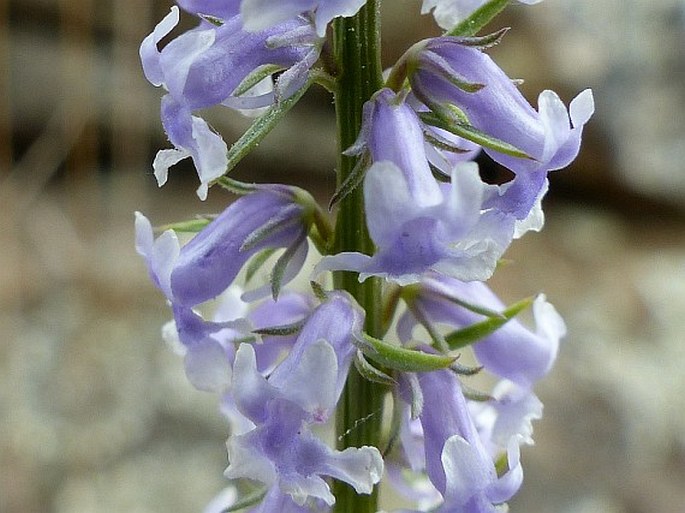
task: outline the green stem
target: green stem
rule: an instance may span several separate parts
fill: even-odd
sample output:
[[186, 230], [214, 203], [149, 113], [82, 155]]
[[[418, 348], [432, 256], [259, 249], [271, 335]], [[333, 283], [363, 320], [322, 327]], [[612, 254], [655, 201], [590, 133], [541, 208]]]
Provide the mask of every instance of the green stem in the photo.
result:
[[[333, 48], [339, 74], [335, 99], [339, 152], [337, 179], [338, 187], [353, 170], [357, 158], [347, 157], [340, 153], [355, 142], [361, 126], [363, 105], [382, 85], [382, 70], [380, 60], [380, 0], [367, 0], [366, 4], [355, 17], [337, 19], [334, 24], [334, 37]], [[340, 401], [336, 418], [336, 429], [339, 449], [369, 445], [378, 447], [380, 443], [382, 412], [384, 390], [382, 386], [364, 379], [352, 368]], [[366, 226], [362, 190], [359, 188], [340, 201], [334, 240], [334, 252], [355, 251], [370, 254], [375, 250]], [[380, 296], [380, 281], [372, 278], [360, 284], [355, 273], [341, 272], [335, 275], [335, 287], [349, 292], [366, 311], [366, 332], [373, 336], [380, 336], [381, 327]], [[332, 488], [337, 500], [333, 513], [375, 513], [378, 509], [377, 489], [370, 495], [357, 495], [353, 488], [337, 480]]]

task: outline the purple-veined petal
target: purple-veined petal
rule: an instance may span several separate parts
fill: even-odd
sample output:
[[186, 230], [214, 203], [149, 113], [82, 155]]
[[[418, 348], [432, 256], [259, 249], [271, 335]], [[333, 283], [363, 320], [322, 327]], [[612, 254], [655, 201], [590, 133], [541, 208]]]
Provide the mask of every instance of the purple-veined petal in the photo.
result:
[[354, 488], [357, 493], [365, 494], [369, 494], [373, 491], [373, 486], [380, 481], [383, 473], [383, 460], [381, 455], [377, 448], [368, 446], [364, 446], [360, 448], [350, 447], [342, 451], [336, 451], [331, 454], [324, 466], [323, 473], [349, 484]]
[[365, 105], [361, 134], [365, 139], [356, 143], [364, 145], [368, 150], [373, 162], [390, 161], [403, 173], [407, 190], [413, 201], [404, 204], [405, 208], [409, 206], [426, 207], [442, 202], [442, 195], [438, 185], [431, 173], [425, 151], [425, 146], [421, 124], [413, 109], [400, 97], [388, 89], [381, 89]]
[[[547, 302], [544, 295], [540, 295], [533, 301], [533, 314], [536, 325], [536, 331], [529, 330], [518, 319], [512, 319], [494, 332], [472, 345], [477, 359], [488, 371], [515, 382], [521, 387], [529, 388], [537, 381], [548, 373], [557, 356], [559, 342], [565, 333], [565, 324], [552, 305]], [[451, 298], [455, 298], [496, 311], [503, 311], [505, 306], [485, 284], [477, 281], [465, 282], [437, 274], [433, 274], [425, 277], [420, 286], [419, 291], [412, 299], [432, 323], [445, 323], [457, 329], [482, 321], [484, 317], [454, 303]], [[411, 326], [412, 318], [408, 316], [403, 325], [403, 333], [408, 333]]]

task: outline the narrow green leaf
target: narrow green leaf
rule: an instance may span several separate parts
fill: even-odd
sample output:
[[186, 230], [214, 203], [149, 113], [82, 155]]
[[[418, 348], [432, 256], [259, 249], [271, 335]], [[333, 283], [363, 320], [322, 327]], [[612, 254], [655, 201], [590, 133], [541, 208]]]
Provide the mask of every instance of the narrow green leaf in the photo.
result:
[[369, 164], [369, 155], [365, 152], [358, 161], [353, 169], [333, 195], [328, 206], [329, 212], [335, 205], [346, 197], [357, 188], [362, 181]]
[[505, 318], [503, 313], [489, 308], [484, 306], [469, 302], [455, 296], [443, 295], [442, 294], [439, 296], [470, 311], [488, 317], [503, 319]]
[[508, 4], [510, 0], [491, 0], [475, 11], [468, 17], [452, 29], [446, 33], [446, 35], [455, 36], [472, 36], [476, 34], [493, 19], [500, 13], [501, 13]]
[[433, 354], [415, 350], [408, 349], [379, 340], [364, 333], [361, 340], [358, 340], [360, 348], [367, 357], [379, 363], [384, 366], [397, 370], [408, 372], [424, 372], [443, 369], [451, 366], [456, 357], [437, 354]]
[[483, 49], [487, 49], [499, 44], [503, 38], [510, 29], [508, 26], [495, 32], [483, 36], [465, 37], [460, 37], [460, 45]]
[[239, 96], [245, 93], [260, 82], [265, 78], [283, 69], [283, 66], [272, 64], [268, 64], [259, 67], [245, 77], [242, 81], [232, 93], [233, 96]]
[[246, 269], [245, 281], [246, 283], [250, 282], [253, 277], [266, 262], [277, 250], [276, 248], [268, 248], [261, 251], [254, 256], [250, 261]]
[[440, 128], [471, 141], [482, 146], [504, 154], [519, 158], [534, 160], [534, 159], [521, 150], [512, 145], [501, 140], [493, 137], [464, 122], [457, 122], [453, 119], [448, 119], [443, 110], [440, 114], [434, 113], [422, 113], [420, 117], [425, 122], [430, 125]]
[[444, 172], [429, 162], [429, 167], [434, 178], [440, 183], [451, 183], [451, 177], [444, 174]]
[[452, 153], [461, 154], [466, 153], [471, 150], [466, 150], [458, 147], [453, 144], [445, 139], [434, 133], [424, 130], [423, 134], [426, 141], [438, 149]]
[[274, 105], [264, 114], [255, 120], [247, 130], [231, 147], [228, 152], [228, 162], [226, 174], [230, 172], [247, 154], [259, 144], [282, 119], [293, 106], [297, 103], [312, 84], [313, 80], [311, 77], [302, 88], [301, 88], [290, 97], [281, 101]]
[[453, 133], [487, 148], [515, 157], [532, 160], [534, 159], [518, 148], [510, 144], [489, 135], [468, 124], [461, 123], [453, 125], [450, 130]]
[[291, 227], [302, 223], [302, 220], [296, 217], [275, 217], [270, 219], [257, 229], [247, 236], [240, 248], [240, 251], [248, 251], [252, 249], [263, 242], [267, 239], [284, 230]]
[[218, 181], [219, 185], [224, 188], [235, 194], [240, 195], [246, 195], [252, 193], [258, 189], [257, 185], [243, 182], [233, 179], [227, 176], [222, 176]]
[[455, 331], [445, 336], [445, 340], [452, 350], [468, 346], [491, 334], [532, 304], [534, 298], [526, 298], [506, 308], [502, 313], [502, 317], [491, 317], [485, 320]]
[[268, 490], [264, 489], [259, 489], [252, 493], [240, 499], [232, 505], [222, 511], [222, 513], [232, 513], [246, 508], [254, 505], [263, 500]]
[[411, 311], [419, 322], [427, 331], [433, 343], [440, 351], [445, 352], [449, 351], [449, 347], [442, 334], [438, 332], [430, 321], [424, 310], [420, 307], [418, 303], [408, 304]]
[[456, 374], [464, 376], [473, 376], [479, 373], [483, 370], [483, 366], [467, 366], [459, 363], [455, 361], [450, 367]]
[[209, 15], [205, 14], [199, 14], [200, 17], [206, 21], [220, 28], [223, 24], [223, 20], [214, 16]]
[[461, 385], [462, 391], [465, 397], [471, 401], [480, 402], [487, 402], [495, 399], [493, 396], [489, 394], [475, 389], [466, 385], [465, 385], [462, 380]]
[[299, 248], [300, 244], [305, 240], [306, 236], [305, 234], [301, 239], [299, 239], [285, 250], [285, 251], [276, 262], [272, 271], [271, 282], [272, 296], [274, 300], [277, 300], [280, 292], [284, 275], [288, 265]]
[[304, 325], [306, 319], [304, 319], [290, 324], [261, 328], [252, 330], [253, 333], [264, 336], [289, 336], [294, 334], [300, 331]]
[[170, 229], [176, 232], [187, 233], [198, 233], [216, 218], [216, 215], [207, 215], [205, 216], [198, 216], [194, 219], [164, 225], [156, 228], [157, 231], [165, 231]]
[[355, 367], [361, 376], [370, 381], [384, 385], [393, 386], [397, 384], [397, 382], [393, 378], [372, 365], [368, 361], [361, 350], [358, 349], [354, 361]]

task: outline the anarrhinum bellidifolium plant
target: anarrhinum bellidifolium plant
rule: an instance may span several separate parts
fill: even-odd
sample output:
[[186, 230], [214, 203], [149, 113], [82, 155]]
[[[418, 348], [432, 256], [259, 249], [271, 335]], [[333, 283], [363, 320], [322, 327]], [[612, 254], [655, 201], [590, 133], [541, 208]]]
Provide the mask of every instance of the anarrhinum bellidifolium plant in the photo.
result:
[[[477, 35], [507, 4], [507, 0], [423, 0], [422, 11], [432, 12], [445, 34], [415, 43], [383, 77], [379, 56], [380, 25], [379, 0], [177, 0], [179, 5], [198, 25], [160, 48], [159, 42], [180, 22], [176, 5], [141, 44], [140, 53], [146, 78], [164, 89], [161, 120], [173, 148], [160, 150], [153, 164], [157, 181], [163, 186], [170, 166], [190, 156], [201, 180], [197, 193], [204, 200], [211, 185], [219, 185], [240, 196], [219, 215], [177, 223], [155, 238], [150, 222], [136, 213], [136, 247], [172, 308], [174, 320], [163, 332], [184, 355], [186, 373], [193, 386], [220, 394], [221, 409], [230, 424], [227, 477], [232, 484], [207, 511], [374, 513], [379, 510], [377, 485], [384, 478], [392, 495], [405, 497], [409, 511], [468, 513], [500, 511], [522, 484], [519, 445], [532, 443], [531, 421], [541, 417], [542, 405], [531, 389], [551, 368], [566, 326], [543, 295], [505, 306], [485, 284], [512, 240], [543, 226], [541, 201], [548, 187], [547, 172], [567, 166], [578, 154], [583, 127], [594, 111], [591, 91], [582, 92], [566, 107], [553, 91], [541, 92], [536, 111], [486, 52], [501, 41], [506, 30]], [[328, 89], [335, 99], [338, 134], [337, 189], [328, 206], [338, 212], [334, 224], [306, 190], [285, 184], [245, 184], [230, 178], [228, 173], [255, 147], [314, 83]], [[253, 124], [231, 148], [195, 111], [219, 105], [257, 117]], [[482, 182], [474, 158], [481, 150], [513, 172], [513, 180], [498, 186]], [[322, 254], [309, 278], [312, 287], [288, 288], [301, 271], [311, 244]], [[500, 380], [491, 391], [468, 386], [469, 376], [486, 370]], [[514, 317], [531, 306], [536, 327], [530, 331]], [[471, 368], [456, 359], [470, 346], [479, 365]], [[271, 266], [269, 282], [252, 285], [264, 264]], [[180, 245], [176, 232], [195, 232], [189, 243]], [[199, 306], [215, 301], [214, 316], [205, 316]], [[324, 424], [334, 424], [333, 444], [325, 440]], [[238, 276], [246, 276], [247, 289], [235, 284]]]

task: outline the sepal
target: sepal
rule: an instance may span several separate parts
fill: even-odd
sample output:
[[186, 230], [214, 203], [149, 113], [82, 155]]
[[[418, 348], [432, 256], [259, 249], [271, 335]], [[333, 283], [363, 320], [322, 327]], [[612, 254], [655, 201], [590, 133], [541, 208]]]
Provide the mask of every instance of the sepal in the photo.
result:
[[431, 105], [432, 113], [420, 113], [420, 117], [423, 122], [427, 124], [447, 131], [453, 134], [475, 143], [483, 147], [514, 157], [524, 159], [535, 160], [522, 150], [500, 139], [494, 137], [476, 128], [472, 125], [460, 119], [454, 114], [454, 110], [448, 106], [441, 106], [431, 102], [426, 97], [426, 102]]
[[[275, 263], [270, 279], [272, 296], [275, 301], [278, 297], [283, 284], [289, 281], [291, 277], [288, 274], [288, 269], [292, 267], [291, 263], [296, 263], [297, 270], [300, 269], [306, 257], [306, 234], [304, 234], [294, 244], [288, 247]], [[301, 248], [305, 248], [304, 252]]]
[[398, 383], [392, 377], [375, 367], [370, 363], [366, 359], [362, 351], [358, 349], [356, 353], [354, 361], [355, 367], [361, 376], [368, 380], [382, 385], [393, 386]]
[[477, 9], [453, 28], [448, 31], [446, 35], [455, 36], [472, 36], [476, 34], [484, 27], [488, 24], [508, 6], [510, 0], [491, 0]]
[[267, 336], [288, 336], [293, 335], [299, 332], [302, 328], [306, 322], [306, 318], [296, 322], [284, 325], [275, 326], [260, 328], [252, 330], [252, 332], [258, 335]]
[[266, 262], [277, 250], [276, 248], [267, 248], [257, 253], [249, 262], [246, 268], [245, 277], [245, 283], [249, 283], [257, 272], [261, 269]]
[[228, 160], [225, 174], [228, 173], [268, 135], [300, 99], [313, 83], [313, 79], [309, 77], [303, 86], [289, 97], [281, 100], [277, 103], [270, 107], [266, 113], [256, 119], [240, 138], [229, 148], [227, 155]]
[[453, 364], [457, 357], [428, 353], [421, 351], [404, 348], [375, 338], [365, 333], [363, 333], [355, 339], [360, 350], [368, 357], [384, 366], [397, 370], [407, 372], [426, 372], [448, 368]]
[[156, 231], [164, 231], [171, 230], [178, 233], [198, 233], [201, 231], [217, 217], [217, 215], [198, 215], [193, 219], [168, 224], [155, 228]]
[[530, 297], [514, 303], [503, 311], [500, 316], [495, 317], [491, 317], [485, 320], [460, 329], [456, 330], [445, 336], [445, 340], [452, 350], [462, 348], [470, 345], [484, 338], [493, 333], [503, 325], [533, 304], [534, 298]]

